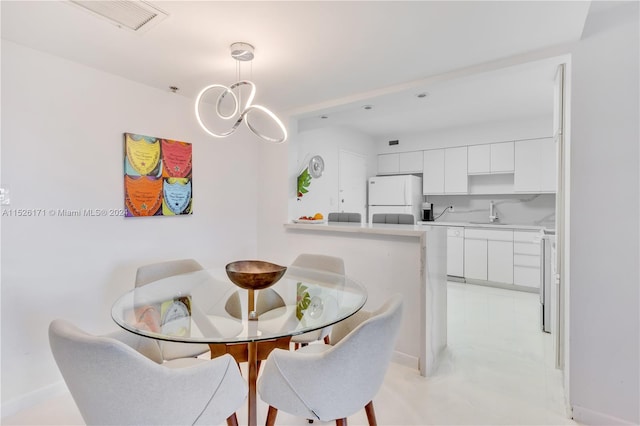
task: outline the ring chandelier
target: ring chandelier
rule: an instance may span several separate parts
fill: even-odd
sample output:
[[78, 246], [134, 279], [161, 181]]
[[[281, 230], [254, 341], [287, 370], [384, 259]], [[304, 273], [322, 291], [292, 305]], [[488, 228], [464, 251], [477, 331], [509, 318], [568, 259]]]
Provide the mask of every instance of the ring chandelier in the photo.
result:
[[[281, 120], [271, 111], [262, 105], [253, 104], [256, 90], [255, 84], [248, 80], [240, 80], [238, 70], [238, 81], [227, 87], [221, 84], [213, 84], [208, 86], [201, 90], [196, 99], [195, 106], [195, 114], [198, 122], [205, 132], [214, 137], [223, 138], [232, 135], [243, 121], [254, 134], [266, 141], [276, 143], [283, 143], [287, 138], [287, 132], [285, 127]], [[230, 130], [220, 133], [215, 132], [208, 128], [203, 121], [200, 114], [200, 104], [204, 95], [211, 90], [222, 90], [222, 92], [218, 97], [216, 104], [216, 113], [219, 118], [226, 120], [236, 119]], [[257, 110], [262, 112], [271, 118], [281, 130], [282, 134], [280, 138], [266, 135], [257, 130], [250, 120], [250, 113]], [[238, 42], [231, 45], [231, 55], [235, 60], [244, 62], [251, 61], [254, 57], [254, 49], [252, 45], [245, 43]], [[245, 85], [250, 86], [250, 92], [248, 97], [241, 110], [241, 103], [234, 91]], [[224, 114], [221, 110], [221, 105], [223, 101], [228, 95], [233, 101], [234, 108], [232, 114]]]

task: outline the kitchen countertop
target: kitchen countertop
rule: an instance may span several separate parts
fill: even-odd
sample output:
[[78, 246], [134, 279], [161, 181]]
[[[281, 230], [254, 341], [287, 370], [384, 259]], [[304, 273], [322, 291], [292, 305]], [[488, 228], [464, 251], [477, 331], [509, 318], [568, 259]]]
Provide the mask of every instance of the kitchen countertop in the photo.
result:
[[426, 231], [432, 226], [454, 226], [472, 228], [484, 228], [514, 230], [524, 230], [543, 231], [547, 233], [552, 233], [556, 230], [540, 225], [476, 223], [472, 222], [432, 222], [420, 221], [415, 225], [381, 224], [334, 222], [330, 223], [326, 222], [319, 223], [290, 223], [284, 224], [285, 228], [294, 229], [302, 229], [320, 231], [326, 231], [360, 233], [387, 235], [414, 236], [418, 236]]
[[288, 223], [283, 226], [288, 229], [301, 229], [314, 231], [356, 233], [367, 234], [390, 235], [401, 236], [420, 237], [432, 227], [425, 224], [408, 225], [390, 224], [379, 224], [336, 222], [324, 222], [322, 223]]
[[551, 231], [555, 231], [554, 229], [544, 226], [540, 225], [536, 225], [493, 223], [460, 222], [446, 222], [434, 221], [432, 222], [420, 221], [417, 223], [421, 225], [442, 226], [454, 226], [465, 227], [484, 228], [503, 229], [526, 230], [540, 230], [548, 232]]

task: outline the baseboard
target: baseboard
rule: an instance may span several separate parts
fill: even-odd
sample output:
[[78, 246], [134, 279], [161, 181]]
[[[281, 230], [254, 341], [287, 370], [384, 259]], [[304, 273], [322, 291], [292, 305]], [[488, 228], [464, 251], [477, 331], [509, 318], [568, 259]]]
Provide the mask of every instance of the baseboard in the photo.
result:
[[581, 424], [590, 425], [637, 425], [637, 423], [622, 419], [603, 413], [586, 408], [574, 405], [572, 410], [573, 412], [573, 419]]
[[397, 364], [418, 370], [419, 368], [419, 361], [417, 357], [411, 356], [402, 352], [394, 351], [392, 355], [391, 361]]
[[28, 409], [41, 403], [55, 396], [61, 395], [68, 392], [68, 389], [63, 380], [12, 399], [2, 403], [0, 410], [0, 414], [2, 418], [14, 415], [23, 410]]

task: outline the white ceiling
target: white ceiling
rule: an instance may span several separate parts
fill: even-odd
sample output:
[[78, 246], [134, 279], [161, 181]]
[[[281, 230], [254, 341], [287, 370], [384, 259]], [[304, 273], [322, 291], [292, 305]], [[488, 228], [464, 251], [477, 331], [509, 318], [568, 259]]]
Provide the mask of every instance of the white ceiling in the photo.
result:
[[[166, 1], [150, 2], [169, 14], [168, 18], [143, 33], [136, 33], [121, 29], [64, 1], [4, 1], [0, 1], [2, 38], [62, 57], [167, 91], [171, 85], [179, 87], [179, 95], [194, 98], [202, 87], [212, 83], [231, 84], [236, 78], [235, 61], [229, 56], [229, 45], [237, 40], [254, 44], [256, 57], [252, 64], [251, 77], [257, 85], [256, 101], [275, 111], [305, 111], [303, 123], [310, 128], [328, 123], [354, 125], [371, 134], [385, 134], [400, 125], [405, 129], [452, 126], [519, 116], [543, 115], [549, 112], [554, 65], [544, 61], [533, 66], [520, 67], [510, 72], [489, 73], [423, 86], [408, 83], [423, 81], [440, 74], [576, 41], [580, 38], [590, 1], [409, 1], [333, 1], [268, 2]], [[336, 105], [335, 99], [363, 98], [361, 94], [408, 84], [410, 90], [385, 95], [366, 102], [375, 104], [371, 114], [362, 115], [361, 104]], [[419, 100], [412, 95], [420, 91], [430, 92], [428, 97]], [[330, 115], [325, 121], [316, 117], [322, 114]], [[308, 105], [332, 106], [328, 108], [312, 108]]]

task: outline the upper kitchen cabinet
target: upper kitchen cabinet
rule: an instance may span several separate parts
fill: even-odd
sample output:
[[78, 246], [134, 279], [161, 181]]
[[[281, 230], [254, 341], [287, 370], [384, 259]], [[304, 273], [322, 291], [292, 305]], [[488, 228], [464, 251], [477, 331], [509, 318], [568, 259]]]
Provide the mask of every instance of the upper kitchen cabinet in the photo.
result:
[[395, 153], [391, 154], [378, 154], [378, 173], [379, 175], [399, 173], [399, 154]]
[[445, 149], [435, 149], [433, 150], [427, 150], [423, 152], [423, 194], [444, 194], [445, 184]]
[[422, 151], [414, 151], [412, 152], [408, 152], [385, 154], [378, 154], [378, 175], [395, 174], [402, 174], [423, 173], [423, 155]]
[[414, 151], [412, 152], [407, 152], [399, 153], [399, 165], [400, 173], [423, 173], [423, 151]]
[[467, 158], [467, 146], [462, 147], [450, 148], [445, 148], [444, 163], [444, 192], [448, 194], [468, 194], [468, 181]]
[[514, 173], [514, 142], [503, 142], [497, 143], [468, 146], [468, 175], [488, 174]]
[[488, 144], [481, 145], [472, 145], [468, 147], [468, 174], [472, 175], [475, 174], [485, 174], [490, 173], [490, 158], [491, 160], [490, 145]]
[[514, 191], [521, 193], [531, 193], [556, 192], [557, 181], [556, 162], [556, 150], [554, 138], [546, 138], [533, 141], [517, 141], [515, 144], [515, 160]]
[[491, 173], [513, 173], [515, 165], [514, 156], [514, 142], [504, 142], [502, 143], [495, 143], [490, 145], [491, 149]]
[[424, 151], [423, 160], [423, 194], [427, 195], [444, 194], [466, 194], [468, 190], [467, 161], [467, 146], [462, 147], [428, 150]]

